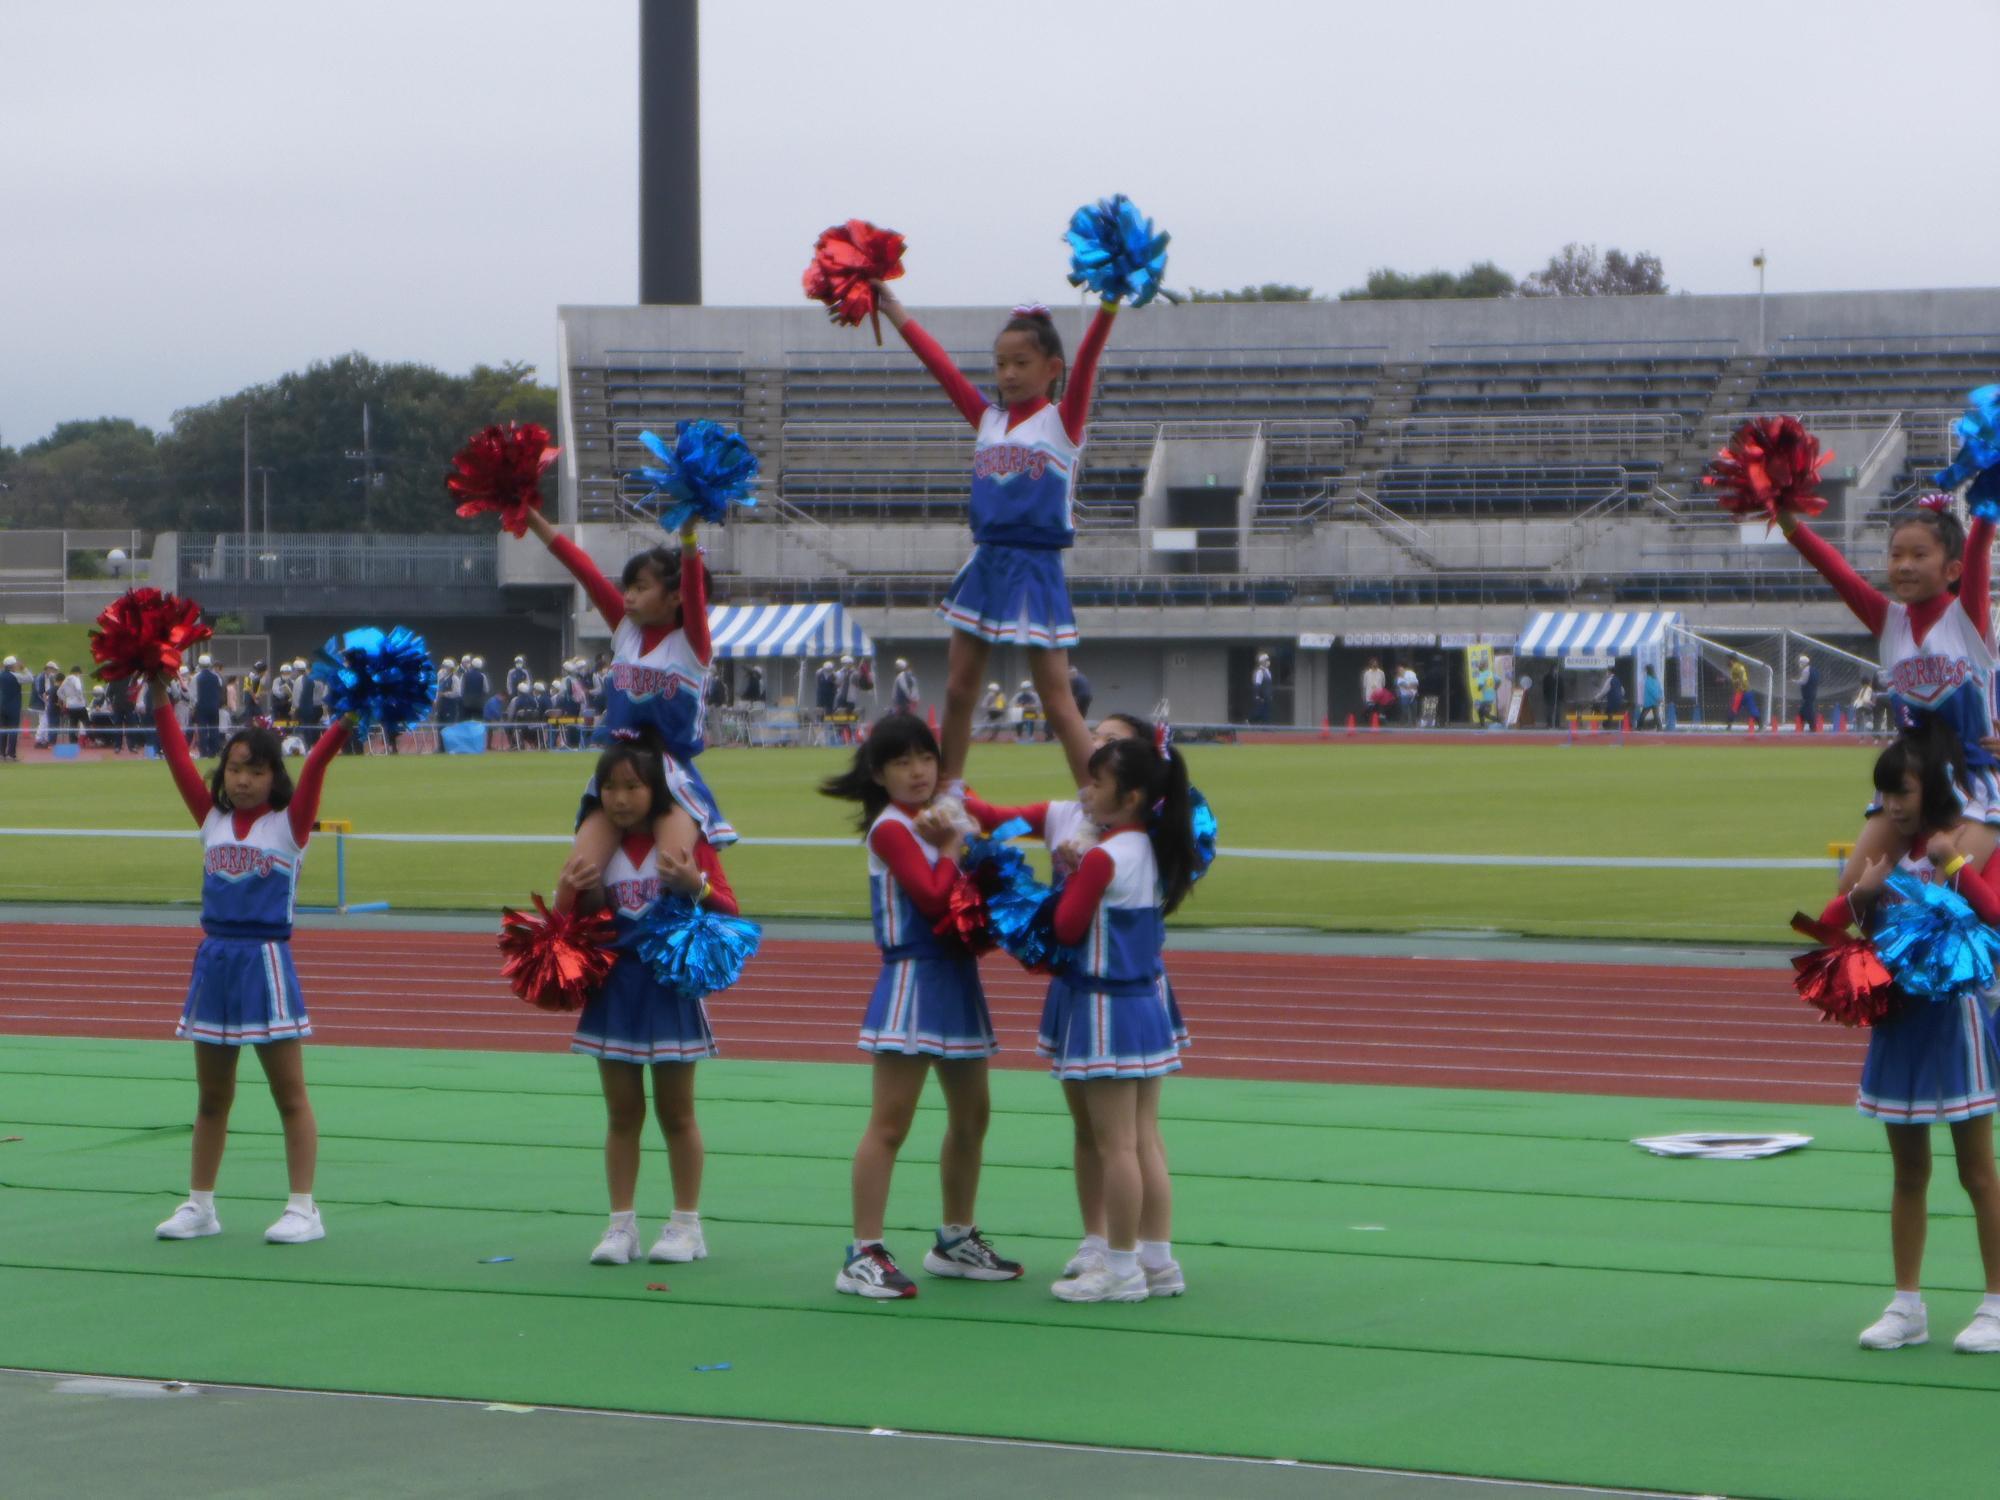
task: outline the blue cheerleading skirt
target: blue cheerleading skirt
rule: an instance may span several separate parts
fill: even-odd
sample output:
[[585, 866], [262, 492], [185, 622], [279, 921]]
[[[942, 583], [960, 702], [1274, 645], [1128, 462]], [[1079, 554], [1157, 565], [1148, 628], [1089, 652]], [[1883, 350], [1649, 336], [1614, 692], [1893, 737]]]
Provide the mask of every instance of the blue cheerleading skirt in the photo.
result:
[[986, 640], [1043, 649], [1069, 649], [1079, 644], [1074, 615], [1059, 549], [1022, 547], [996, 543], [980, 543], [955, 577], [936, 613], [951, 626]]
[[1943, 1001], [1910, 999], [1891, 1016], [1873, 1025], [1855, 1106], [1862, 1114], [1889, 1124], [1917, 1125], [1961, 1121], [1996, 1112], [1996, 1076], [2000, 1074], [2000, 1060], [1983, 998], [1970, 994]]
[[1160, 1076], [1180, 1069], [1178, 1032], [1183, 1033], [1164, 975], [1151, 982], [1105, 982], [1085, 975], [1057, 975], [1051, 981], [1038, 1032], [1037, 1053], [1051, 1060], [1051, 1072], [1060, 1080], [1136, 1079]]
[[175, 1032], [177, 1038], [225, 1046], [259, 1045], [311, 1036], [311, 1027], [288, 941], [206, 936], [197, 949], [189, 988]]
[[857, 1045], [866, 1052], [919, 1055], [950, 1059], [991, 1057], [998, 1049], [975, 959], [966, 954], [942, 957], [910, 957], [886, 959], [867, 1006]]
[[[720, 811], [718, 803], [692, 759], [684, 760], [661, 748], [654, 742], [648, 746], [662, 755], [668, 793], [692, 818], [711, 847], [720, 848], [738, 841], [739, 836]], [[602, 807], [594, 774], [581, 797], [574, 826], [579, 828], [589, 815]]]
[[601, 987], [584, 1006], [570, 1048], [571, 1052], [629, 1064], [692, 1063], [718, 1054], [702, 998], [681, 995], [658, 982], [643, 962], [632, 956], [621, 956]]

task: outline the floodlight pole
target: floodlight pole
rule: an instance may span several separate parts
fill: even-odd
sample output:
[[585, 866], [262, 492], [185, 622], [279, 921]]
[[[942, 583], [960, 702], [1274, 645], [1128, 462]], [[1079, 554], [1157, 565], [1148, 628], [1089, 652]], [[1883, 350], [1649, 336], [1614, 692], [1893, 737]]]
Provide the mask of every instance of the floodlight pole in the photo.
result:
[[1761, 247], [1753, 258], [1753, 263], [1758, 275], [1758, 352], [1760, 356], [1767, 353], [1765, 284], [1766, 268], [1766, 255]]
[[640, 275], [639, 302], [648, 305], [699, 305], [702, 301], [698, 0], [641, 0], [639, 49], [640, 133]]

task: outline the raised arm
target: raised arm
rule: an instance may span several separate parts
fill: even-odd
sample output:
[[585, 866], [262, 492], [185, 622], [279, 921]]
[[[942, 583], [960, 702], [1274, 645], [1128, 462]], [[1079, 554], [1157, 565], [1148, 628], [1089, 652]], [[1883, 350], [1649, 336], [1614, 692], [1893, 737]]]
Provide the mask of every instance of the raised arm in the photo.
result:
[[607, 625], [615, 629], [625, 616], [623, 593], [605, 577], [585, 552], [569, 539], [559, 534], [539, 510], [531, 509], [526, 512], [529, 527], [584, 588]]
[[187, 742], [164, 691], [154, 693], [153, 718], [161, 749], [180, 795], [198, 825], [202, 824], [214, 807], [213, 800], [189, 749]]
[[681, 628], [698, 661], [705, 666], [711, 662], [712, 648], [708, 622], [705, 569], [693, 526], [688, 526], [681, 535]]
[[291, 800], [286, 808], [294, 842], [301, 847], [306, 846], [317, 818], [327, 769], [351, 736], [354, 720], [343, 716], [319, 737], [305, 760]]
[[1991, 644], [1990, 560], [1995, 530], [1995, 521], [1983, 516], [1975, 516], [1968, 528], [1958, 598], [1983, 640]]
[[1069, 373], [1059, 410], [1065, 432], [1073, 443], [1080, 443], [1083, 438], [1100, 357], [1106, 345], [1117, 308], [1115, 301], [1101, 304], [1079, 347], [1074, 367]]
[[1100, 847], [1089, 850], [1075, 872], [1064, 885], [1053, 916], [1054, 935], [1059, 943], [1069, 947], [1080, 943], [1088, 932], [1103, 897], [1116, 873], [1116, 866], [1110, 854]]
[[1045, 802], [1019, 807], [995, 807], [968, 791], [963, 798], [963, 805], [983, 831], [989, 833], [1006, 822], [1019, 818], [1028, 823], [1031, 831], [1038, 837], [1046, 837], [1046, 823], [1049, 804]]
[[1785, 512], [1780, 519], [1781, 528], [1794, 546], [1833, 587], [1841, 599], [1873, 635], [1880, 635], [1887, 621], [1887, 601], [1885, 596], [1864, 580], [1832, 545], [1790, 514]]
[[989, 405], [985, 397], [961, 372], [943, 349], [906, 311], [892, 292], [878, 283], [876, 287], [880, 309], [944, 390], [964, 418], [976, 429]]
[[876, 827], [869, 837], [869, 849], [887, 865], [892, 876], [924, 917], [934, 921], [945, 913], [952, 888], [960, 873], [951, 860], [941, 859], [934, 864], [928, 862], [914, 834], [899, 824], [885, 821]]

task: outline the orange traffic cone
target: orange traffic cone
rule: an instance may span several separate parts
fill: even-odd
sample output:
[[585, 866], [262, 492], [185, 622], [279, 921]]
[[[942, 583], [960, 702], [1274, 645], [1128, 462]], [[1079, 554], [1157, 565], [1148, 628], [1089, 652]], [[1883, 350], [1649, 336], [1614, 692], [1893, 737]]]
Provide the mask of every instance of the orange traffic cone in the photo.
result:
[[1329, 741], [1331, 737], [1330, 715], [1323, 715], [1319, 738], [1323, 741]]

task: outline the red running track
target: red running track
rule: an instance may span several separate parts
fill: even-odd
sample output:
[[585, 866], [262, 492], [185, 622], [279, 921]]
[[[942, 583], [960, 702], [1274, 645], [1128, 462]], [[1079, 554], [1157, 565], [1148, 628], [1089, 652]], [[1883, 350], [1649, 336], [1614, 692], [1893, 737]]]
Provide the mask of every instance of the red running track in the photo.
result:
[[[1865, 1045], [1862, 1035], [1823, 1024], [1793, 996], [1787, 971], [1174, 951], [1168, 970], [1195, 1040], [1186, 1065], [1191, 1075], [1334, 1083], [1509, 1089], [1832, 1104], [1851, 1101]], [[564, 1051], [570, 1023], [517, 1002], [500, 977], [493, 939], [477, 933], [301, 929], [292, 944], [318, 1040], [331, 1044]], [[191, 928], [0, 923], [0, 1035], [170, 1038], [200, 933]], [[878, 966], [871, 946], [849, 942], [769, 941], [736, 987], [710, 1001], [711, 1020], [725, 1057], [857, 1062], [855, 1032]], [[1039, 1067], [1032, 1048], [1045, 983], [999, 957], [982, 968], [1005, 1067]]]

